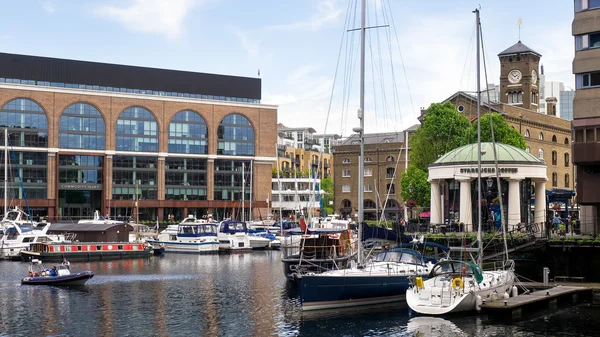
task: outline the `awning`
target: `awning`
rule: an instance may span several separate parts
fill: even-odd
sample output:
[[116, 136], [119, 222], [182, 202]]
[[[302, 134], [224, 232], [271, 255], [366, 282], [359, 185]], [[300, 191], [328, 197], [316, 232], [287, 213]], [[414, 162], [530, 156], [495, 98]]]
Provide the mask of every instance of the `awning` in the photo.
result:
[[429, 218], [430, 216], [430, 212], [423, 212], [419, 214], [419, 217]]

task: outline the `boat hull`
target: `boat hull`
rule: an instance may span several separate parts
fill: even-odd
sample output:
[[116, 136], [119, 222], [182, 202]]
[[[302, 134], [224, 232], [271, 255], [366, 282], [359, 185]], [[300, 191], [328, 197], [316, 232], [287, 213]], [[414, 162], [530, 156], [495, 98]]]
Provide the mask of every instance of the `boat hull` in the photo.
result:
[[43, 252], [21, 251], [21, 257], [22, 261], [30, 262], [33, 259], [38, 259], [44, 262], [61, 262], [65, 258], [71, 261], [97, 261], [115, 259], [147, 258], [148, 257], [153, 256], [153, 249], [146, 249], [139, 251], [125, 251], [103, 252], [56, 252], [52, 253], [48, 252]]
[[53, 276], [31, 277], [27, 277], [21, 280], [21, 285], [42, 285], [65, 286], [82, 286], [90, 279], [95, 275], [92, 271], [85, 271], [72, 274], [61, 276]]
[[149, 240], [148, 243], [152, 245], [160, 246], [164, 247], [164, 251], [167, 253], [206, 253], [208, 254], [213, 253], [217, 253], [219, 250], [219, 241], [199, 242], [181, 242], [163, 241]]
[[302, 304], [302, 309], [306, 311], [311, 310], [329, 309], [404, 301], [410, 281], [406, 275], [364, 276], [337, 276], [305, 275], [298, 278], [299, 287]]

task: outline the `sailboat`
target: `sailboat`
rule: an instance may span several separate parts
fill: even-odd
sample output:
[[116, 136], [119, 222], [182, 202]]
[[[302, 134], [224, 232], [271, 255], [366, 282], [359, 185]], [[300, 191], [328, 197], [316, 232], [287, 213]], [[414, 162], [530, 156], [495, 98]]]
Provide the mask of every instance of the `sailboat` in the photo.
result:
[[[416, 277], [414, 286], [406, 292], [406, 301], [410, 308], [417, 313], [428, 315], [442, 315], [451, 313], [464, 312], [479, 310], [482, 301], [509, 297], [511, 292], [516, 295], [517, 290], [515, 286], [514, 262], [507, 259], [501, 270], [483, 271], [482, 267], [483, 255], [482, 240], [481, 205], [478, 201], [478, 233], [477, 238], [478, 248], [470, 248], [478, 252], [477, 263], [459, 260], [448, 260], [437, 263], [433, 268], [426, 281]], [[480, 80], [480, 23], [479, 10], [476, 10], [477, 52], [477, 86], [478, 142], [478, 200], [481, 200], [481, 137], [480, 114], [481, 101]], [[506, 235], [504, 230], [505, 252], [506, 250]], [[496, 166], [496, 178], [499, 179], [498, 173], [499, 171]], [[494, 158], [496, 156], [494, 145]]]
[[[382, 252], [367, 262], [363, 261], [363, 248], [362, 244], [364, 211], [364, 178], [358, 180], [358, 249], [356, 265], [349, 268], [319, 272], [302, 273], [297, 276], [301, 301], [303, 310], [310, 310], [327, 309], [394, 302], [403, 300], [411, 282], [409, 277], [424, 276], [428, 274], [433, 263], [426, 264], [423, 257], [416, 249], [398, 247]], [[364, 144], [365, 62], [366, 0], [361, 1], [361, 17], [360, 106], [358, 113], [360, 127], [353, 130], [359, 134], [360, 142], [360, 152], [358, 172], [364, 172]]]

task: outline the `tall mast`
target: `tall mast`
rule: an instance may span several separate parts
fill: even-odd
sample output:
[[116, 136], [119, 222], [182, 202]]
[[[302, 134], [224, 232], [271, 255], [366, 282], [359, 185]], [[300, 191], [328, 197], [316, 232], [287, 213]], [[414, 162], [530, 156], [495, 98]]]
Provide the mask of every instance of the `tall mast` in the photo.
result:
[[358, 112], [358, 117], [360, 121], [360, 126], [358, 131], [360, 140], [360, 155], [358, 161], [358, 223], [358, 265], [362, 264], [362, 225], [364, 218], [364, 168], [364, 111], [365, 81], [365, 45], [366, 29], [365, 25], [366, 21], [366, 0], [361, 0], [361, 48], [360, 71], [360, 106]]
[[[408, 130], [405, 130], [405, 172], [407, 172], [408, 166]], [[404, 203], [404, 219], [407, 224], [408, 222], [407, 208], [406, 201], [408, 200], [405, 200]]]
[[5, 128], [4, 133], [4, 145], [5, 143], [4, 150], [4, 203], [4, 215], [5, 217], [8, 211], [8, 168], [9, 170], [8, 163], [8, 128]]
[[477, 50], [476, 54], [477, 59], [476, 63], [477, 69], [477, 122], [478, 129], [477, 127], [478, 156], [477, 154], [478, 162], [478, 175], [477, 179], [478, 189], [477, 187], [478, 195], [477, 203], [478, 205], [478, 228], [477, 237], [479, 254], [478, 252], [477, 264], [481, 267], [483, 258], [482, 230], [481, 197], [482, 199], [481, 190], [481, 154], [482, 156], [481, 147], [481, 125], [480, 121], [481, 105], [480, 76], [480, 30], [479, 32], [480, 21], [479, 10], [475, 9], [476, 19], [476, 46]]
[[244, 222], [245, 220], [245, 177], [245, 165], [246, 164], [242, 163], [242, 203], [241, 208], [242, 212], [241, 217], [241, 221]]
[[250, 194], [249, 201], [249, 216], [248, 220], [251, 221], [253, 220], [252, 216], [253, 208], [252, 210], [253, 196], [253, 160], [251, 160], [250, 165], [250, 191], [249, 189]]
[[[279, 211], [280, 227], [283, 228], [282, 205], [281, 184], [280, 174], [279, 167], [280, 163], [279, 162], [279, 158], [278, 156], [279, 150], [277, 147], [276, 152], [277, 171], [278, 189], [279, 193], [278, 197], [279, 201]], [[279, 142], [276, 142], [276, 148], [279, 144]], [[273, 199], [273, 196], [270, 198]]]

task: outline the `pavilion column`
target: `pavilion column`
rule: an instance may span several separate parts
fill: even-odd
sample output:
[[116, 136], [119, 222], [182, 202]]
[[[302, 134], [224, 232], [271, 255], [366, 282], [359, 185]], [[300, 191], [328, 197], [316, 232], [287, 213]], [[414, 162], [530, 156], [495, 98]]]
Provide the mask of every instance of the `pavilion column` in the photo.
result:
[[534, 218], [534, 222], [539, 224], [544, 223], [545, 219], [546, 209], [545, 210], [546, 204], [545, 180], [535, 180], [535, 195]]
[[441, 224], [441, 203], [440, 186], [439, 181], [433, 180], [431, 182], [430, 211], [430, 220], [431, 224]]
[[[507, 221], [509, 228], [514, 229], [515, 226], [520, 223], [521, 219], [520, 204], [521, 203], [520, 196], [520, 180], [514, 179], [509, 179], [508, 198], [508, 217]], [[537, 199], [537, 193], [536, 196]]]
[[471, 181], [470, 177], [465, 179], [459, 179], [460, 185], [460, 222], [465, 226], [460, 230], [467, 231], [472, 231], [472, 210], [471, 187]]

